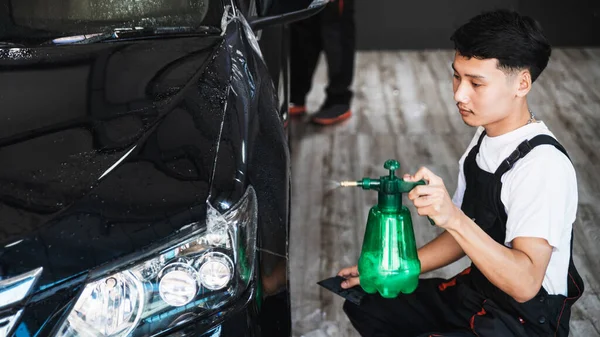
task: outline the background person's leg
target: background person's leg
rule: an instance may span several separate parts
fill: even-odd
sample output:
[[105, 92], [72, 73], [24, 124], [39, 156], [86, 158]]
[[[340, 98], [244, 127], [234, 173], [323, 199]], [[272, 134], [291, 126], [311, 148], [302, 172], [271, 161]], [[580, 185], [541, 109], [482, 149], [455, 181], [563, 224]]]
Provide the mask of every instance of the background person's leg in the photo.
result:
[[299, 115], [305, 112], [305, 103], [306, 97], [311, 88], [313, 77], [322, 48], [320, 26], [322, 11], [316, 15], [304, 20], [294, 23], [290, 25], [290, 73], [291, 77], [290, 90], [290, 102], [292, 106], [290, 109], [290, 115]]
[[354, 0], [336, 0], [329, 3], [322, 13], [321, 30], [322, 43], [326, 58], [328, 73], [328, 85], [326, 89], [326, 100], [317, 114], [313, 116], [312, 121], [321, 124], [332, 124], [346, 119], [351, 116], [350, 105], [353, 94], [351, 88], [354, 74], [355, 46]]
[[354, 0], [336, 0], [328, 5], [323, 12], [322, 28], [321, 30], [323, 47], [327, 61], [329, 82], [326, 91], [328, 97], [323, 107], [327, 107], [333, 104], [350, 104], [352, 96], [351, 86], [354, 74], [355, 48], [355, 41]]

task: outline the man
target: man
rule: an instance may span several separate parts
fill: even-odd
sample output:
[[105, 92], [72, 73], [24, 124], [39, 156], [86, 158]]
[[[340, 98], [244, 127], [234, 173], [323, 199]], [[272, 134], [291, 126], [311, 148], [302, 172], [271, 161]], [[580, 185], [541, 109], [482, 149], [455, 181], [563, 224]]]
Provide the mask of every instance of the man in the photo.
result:
[[305, 101], [312, 85], [312, 80], [320, 54], [323, 50], [326, 58], [328, 74], [328, 85], [326, 89], [326, 99], [319, 110], [311, 116], [311, 122], [320, 125], [329, 125], [338, 123], [351, 117], [350, 105], [353, 94], [350, 88], [353, 80], [354, 68], [355, 44], [354, 0], [330, 0], [327, 6], [316, 15], [291, 25], [291, 58], [290, 62], [291, 78], [290, 100], [292, 104], [289, 111], [291, 116], [300, 116], [306, 112]]
[[[536, 120], [527, 103], [527, 97], [532, 85], [547, 65], [551, 49], [538, 24], [532, 19], [510, 11], [501, 10], [477, 15], [452, 35], [455, 46], [453, 91], [459, 112], [465, 124], [479, 128], [461, 160], [457, 190], [451, 199], [441, 178], [426, 168], [404, 178], [413, 181], [425, 179], [429, 185], [415, 187], [408, 195], [421, 215], [430, 217], [445, 232], [418, 250], [422, 273], [443, 267], [466, 255], [472, 260], [472, 266], [450, 280], [422, 279], [414, 293], [387, 300], [378, 295], [368, 295], [360, 306], [346, 302], [343, 307], [354, 327], [365, 336], [568, 336], [570, 307], [583, 293], [583, 284], [572, 262], [572, 225], [575, 219], [577, 204], [577, 185], [575, 172], [566, 152], [543, 122]], [[348, 288], [359, 284], [357, 267], [342, 269], [339, 274], [347, 279], [341, 287]]]

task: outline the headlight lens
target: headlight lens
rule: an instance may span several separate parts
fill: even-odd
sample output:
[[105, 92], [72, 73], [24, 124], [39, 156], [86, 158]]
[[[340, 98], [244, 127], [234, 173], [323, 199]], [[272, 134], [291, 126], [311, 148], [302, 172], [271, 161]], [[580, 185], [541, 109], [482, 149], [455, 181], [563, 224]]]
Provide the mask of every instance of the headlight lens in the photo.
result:
[[210, 309], [216, 309], [245, 290], [252, 276], [256, 249], [257, 204], [254, 189], [250, 186], [240, 201], [223, 215], [208, 204], [206, 227], [199, 230], [189, 237], [167, 248], [157, 251], [153, 258], [138, 262], [128, 269], [88, 283], [70, 312], [56, 333], [56, 337], [74, 337], [78, 336], [103, 337], [144, 336], [155, 333], [181, 322], [183, 318], [193, 318]]
[[101, 336], [117, 336], [126, 335], [130, 333], [134, 326], [138, 323], [143, 305], [144, 297], [143, 288], [140, 282], [129, 272], [123, 272], [95, 282], [91, 283], [87, 285], [69, 317], [69, 321], [73, 328], [77, 330], [86, 331], [94, 327]]
[[230, 258], [225, 254], [217, 252], [214, 252], [204, 255], [199, 263], [201, 266], [199, 271], [200, 280], [203, 286], [208, 289], [213, 290], [221, 289], [228, 283], [232, 276], [233, 268]]
[[198, 275], [196, 270], [192, 267], [183, 263], [173, 263], [165, 267], [159, 276], [159, 293], [162, 300], [173, 307], [179, 307], [190, 303], [196, 295], [198, 290]]

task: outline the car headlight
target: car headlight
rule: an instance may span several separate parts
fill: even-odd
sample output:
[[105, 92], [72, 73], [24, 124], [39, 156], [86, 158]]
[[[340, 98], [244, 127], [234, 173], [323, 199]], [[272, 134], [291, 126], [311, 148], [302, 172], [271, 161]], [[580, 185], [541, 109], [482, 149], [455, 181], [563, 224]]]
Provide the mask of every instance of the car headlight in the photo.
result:
[[87, 284], [71, 310], [54, 335], [58, 337], [76, 337], [80, 336], [101, 337], [146, 336], [218, 308], [243, 292], [252, 278], [256, 247], [257, 209], [255, 190], [250, 186], [238, 203], [222, 214], [208, 204], [206, 225], [180, 241], [152, 253], [150, 258], [135, 262], [131, 267], [94, 280]]

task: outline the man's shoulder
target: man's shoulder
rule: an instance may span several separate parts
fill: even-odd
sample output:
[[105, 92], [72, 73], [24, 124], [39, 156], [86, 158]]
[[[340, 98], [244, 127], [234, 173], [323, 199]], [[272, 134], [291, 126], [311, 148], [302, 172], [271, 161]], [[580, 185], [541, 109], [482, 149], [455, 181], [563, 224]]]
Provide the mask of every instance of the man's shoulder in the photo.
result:
[[538, 186], [546, 184], [555, 184], [559, 181], [570, 183], [576, 183], [576, 175], [574, 167], [567, 155], [551, 144], [543, 144], [535, 147], [526, 155], [517, 161], [513, 167], [504, 175], [503, 180], [504, 183], [514, 182], [518, 184], [532, 188], [537, 185]]
[[[558, 166], [568, 166], [572, 167], [568, 154], [562, 145], [556, 137], [544, 123], [540, 122], [532, 132], [526, 136], [527, 141], [531, 141], [535, 139], [539, 139], [538, 141], [532, 142], [534, 147], [530, 152], [521, 159], [527, 162], [534, 162], [538, 166], [546, 167], [546, 168], [551, 169], [551, 167], [545, 166], [555, 164]], [[540, 139], [541, 138], [538, 136], [545, 137]], [[564, 154], [562, 150], [565, 150]]]
[[575, 171], [567, 153], [564, 153], [558, 148], [562, 146], [555, 136], [543, 122], [538, 123], [540, 124], [530, 126], [527, 132], [522, 133], [518, 138], [514, 138], [508, 148], [502, 151], [504, 156], [500, 160], [512, 154], [519, 144], [526, 140], [530, 141], [539, 136], [549, 136], [548, 141], [534, 142], [535, 147], [516, 162], [514, 166], [504, 176], [524, 176], [531, 181], [531, 175], [538, 177], [540, 182], [547, 181], [550, 179], [565, 179], [572, 180], [575, 176]]
[[534, 147], [529, 153], [519, 160], [523, 165], [520, 166], [531, 166], [541, 170], [553, 171], [554, 168], [560, 168], [562, 169], [573, 166], [567, 154], [563, 153], [560, 149], [551, 144], [541, 144]]

